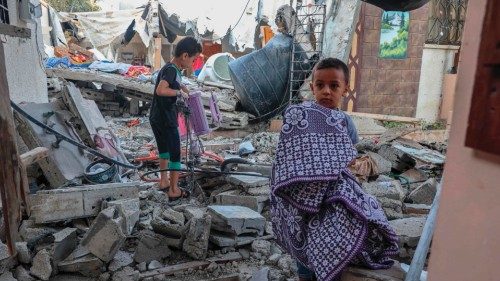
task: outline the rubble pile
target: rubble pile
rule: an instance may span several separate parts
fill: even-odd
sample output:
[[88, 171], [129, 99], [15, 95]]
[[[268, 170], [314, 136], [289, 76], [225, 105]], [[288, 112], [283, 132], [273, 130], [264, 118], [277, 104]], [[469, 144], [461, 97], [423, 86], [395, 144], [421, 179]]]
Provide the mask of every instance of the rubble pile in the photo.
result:
[[[52, 147], [55, 138], [18, 117], [19, 133], [29, 149], [41, 145], [52, 148], [52, 156], [40, 168], [36, 176], [29, 174], [30, 182], [36, 187], [30, 196], [30, 214], [20, 227], [20, 240], [16, 243], [17, 259], [8, 256], [6, 245], [0, 243], [1, 278], [24, 280], [45, 280], [64, 275], [85, 277], [94, 280], [204, 280], [231, 276], [246, 280], [285, 280], [296, 276], [296, 263], [290, 256], [282, 252], [275, 242], [269, 215], [269, 177], [279, 133], [267, 132], [268, 124], [264, 122], [249, 127], [247, 115], [238, 113], [234, 90], [202, 86], [202, 100], [207, 109], [214, 94], [223, 117], [219, 129], [200, 138], [204, 149], [227, 161], [233, 159], [238, 160], [217, 168], [229, 172], [244, 172], [248, 175], [228, 175], [196, 174], [196, 183], [199, 188], [191, 197], [176, 204], [170, 203], [164, 192], [158, 190], [153, 182], [145, 182], [138, 173], [132, 173], [122, 170], [125, 175], [118, 180], [106, 183], [89, 184], [83, 176], [83, 168], [92, 161], [76, 148], [70, 148], [64, 141], [59, 145], [77, 156], [69, 162], [61, 158], [69, 152]], [[400, 252], [399, 261], [408, 263], [413, 255], [435, 195], [445, 159], [439, 151], [445, 151], [447, 145], [437, 142], [414, 141], [408, 133], [416, 129], [384, 129], [384, 133], [376, 137], [364, 137], [356, 147], [359, 155], [350, 168], [365, 190], [377, 198], [400, 238]], [[157, 169], [155, 142], [147, 116], [126, 117], [126, 110], [119, 110], [120, 117], [102, 116], [97, 107], [102, 108], [104, 90], [95, 90], [89, 95], [89, 84], [76, 86], [63, 81], [60, 91], [49, 104], [24, 106], [29, 111], [53, 126], [79, 138], [89, 146], [96, 148], [99, 143], [95, 137], [104, 127], [111, 133], [103, 138], [113, 141], [118, 156], [130, 161], [143, 162], [140, 173]], [[204, 156], [199, 165], [223, 164]], [[133, 100], [127, 100], [129, 107]]]

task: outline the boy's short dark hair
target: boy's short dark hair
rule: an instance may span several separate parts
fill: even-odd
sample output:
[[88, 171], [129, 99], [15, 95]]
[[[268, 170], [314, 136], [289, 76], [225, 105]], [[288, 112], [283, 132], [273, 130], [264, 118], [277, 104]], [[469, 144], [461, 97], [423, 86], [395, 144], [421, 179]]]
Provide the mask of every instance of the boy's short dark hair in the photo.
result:
[[329, 68], [333, 68], [338, 69], [343, 71], [345, 79], [346, 84], [349, 84], [349, 73], [348, 66], [342, 61], [336, 58], [327, 58], [320, 60], [314, 67], [312, 71], [312, 81], [314, 81], [314, 74], [316, 70], [326, 69]]
[[183, 55], [182, 54], [186, 53], [191, 57], [196, 55], [197, 54], [202, 52], [202, 46], [195, 38], [191, 37], [185, 37], [179, 41], [175, 48], [175, 52], [174, 53], [175, 57], [179, 57]]

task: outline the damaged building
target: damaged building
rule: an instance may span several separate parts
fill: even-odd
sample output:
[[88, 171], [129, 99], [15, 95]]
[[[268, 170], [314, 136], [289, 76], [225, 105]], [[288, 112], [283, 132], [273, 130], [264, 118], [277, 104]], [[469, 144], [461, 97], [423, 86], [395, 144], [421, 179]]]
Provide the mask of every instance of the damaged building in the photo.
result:
[[[460, 72], [464, 64], [476, 65], [479, 46], [460, 46], [468, 33], [491, 32], [489, 25], [469, 24], [469, 20], [481, 21], [491, 1], [481, 0], [478, 7], [462, 3], [448, 15], [463, 26], [466, 12], [469, 31], [445, 38], [430, 38], [435, 22], [440, 22], [438, 1], [302, 1], [291, 6], [289, 1], [233, 1], [224, 8], [235, 13], [222, 21], [216, 17], [222, 8], [210, 3], [183, 2], [152, 0], [119, 10], [77, 13], [59, 12], [43, 1], [0, 1], [0, 88], [1, 170], [2, 226], [0, 230], [0, 280], [296, 280], [297, 262], [277, 244], [270, 209], [270, 179], [281, 130], [283, 108], [299, 99], [309, 99], [308, 84], [312, 68], [319, 58], [334, 56], [347, 62], [352, 79], [343, 107], [356, 126], [360, 141], [355, 147], [358, 155], [348, 168], [368, 194], [374, 195], [398, 237], [399, 252], [389, 270], [370, 270], [353, 265], [347, 267], [340, 280], [440, 280], [446, 273], [437, 265], [446, 255], [440, 246], [457, 247], [445, 238], [453, 227], [446, 220], [456, 208], [452, 183], [461, 184], [452, 173], [468, 173], [460, 176], [475, 178], [450, 160], [470, 161], [472, 166], [493, 176], [498, 170], [497, 157], [489, 154], [490, 166], [470, 155], [459, 155], [465, 139], [467, 121], [455, 110], [469, 110], [473, 89], [457, 88], [455, 97], [455, 83], [464, 88], [460, 78], [474, 80], [475, 71]], [[189, 192], [189, 197], [173, 203], [159, 187], [158, 150], [148, 117], [159, 69], [171, 60], [176, 43], [185, 36], [194, 36], [203, 44], [203, 56], [182, 79], [192, 95], [187, 103], [191, 114], [179, 117], [182, 152], [180, 186]], [[378, 49], [383, 43], [382, 29], [385, 12], [393, 10], [408, 14], [407, 54], [399, 59], [383, 57]], [[483, 143], [467, 144], [479, 150], [495, 153], [487, 132]], [[403, 28], [405, 19], [393, 16], [394, 27]], [[485, 205], [476, 212], [492, 207], [484, 194], [479, 198]], [[490, 124], [498, 124], [498, 115], [488, 115]], [[452, 116], [464, 124], [450, 128]], [[436, 226], [436, 246], [429, 247]], [[465, 216], [464, 226], [475, 218]], [[483, 274], [479, 280], [495, 280]], [[440, 200], [444, 212], [437, 213]], [[454, 264], [447, 260], [448, 270]]]

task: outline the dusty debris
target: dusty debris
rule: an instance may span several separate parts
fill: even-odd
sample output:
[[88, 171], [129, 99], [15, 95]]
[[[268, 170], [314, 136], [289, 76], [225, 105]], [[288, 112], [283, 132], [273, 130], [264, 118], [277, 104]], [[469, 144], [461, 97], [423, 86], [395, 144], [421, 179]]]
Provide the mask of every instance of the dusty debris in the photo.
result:
[[114, 272], [124, 267], [132, 265], [134, 263], [133, 254], [128, 252], [122, 251], [118, 251], [111, 262], [108, 267], [109, 271]]
[[63, 260], [69, 256], [73, 251], [76, 247], [78, 242], [77, 237], [77, 228], [66, 228], [54, 234], [54, 244], [52, 257], [55, 264]]
[[410, 218], [405, 218], [401, 219], [393, 220], [389, 222], [392, 227], [395, 231], [399, 238], [400, 256], [401, 259], [411, 260], [412, 257], [417, 246], [425, 224], [426, 217], [412, 217]]
[[16, 242], [15, 245], [18, 257], [19, 262], [26, 264], [30, 264], [32, 260], [31, 251], [29, 250], [27, 242]]

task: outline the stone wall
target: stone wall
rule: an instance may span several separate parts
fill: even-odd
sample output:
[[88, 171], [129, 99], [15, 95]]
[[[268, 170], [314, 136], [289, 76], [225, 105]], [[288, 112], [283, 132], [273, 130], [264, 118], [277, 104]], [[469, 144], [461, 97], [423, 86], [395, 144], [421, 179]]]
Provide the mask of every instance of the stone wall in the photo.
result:
[[363, 22], [361, 48], [362, 56], [359, 94], [356, 106], [359, 112], [415, 117], [420, 75], [421, 61], [427, 30], [428, 5], [410, 12], [408, 55], [406, 59], [382, 59], [378, 57], [379, 52], [380, 32], [382, 13], [381, 9], [365, 2], [359, 19]]

